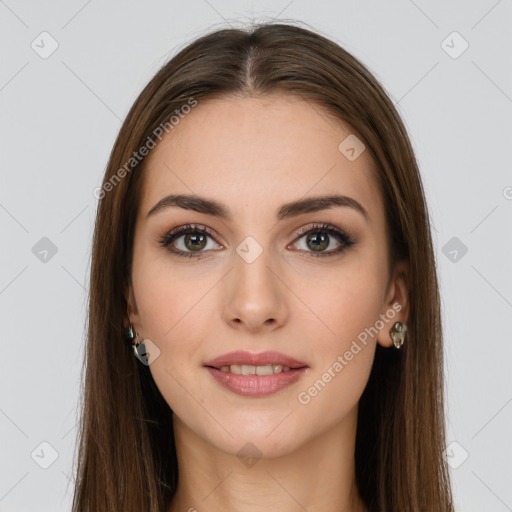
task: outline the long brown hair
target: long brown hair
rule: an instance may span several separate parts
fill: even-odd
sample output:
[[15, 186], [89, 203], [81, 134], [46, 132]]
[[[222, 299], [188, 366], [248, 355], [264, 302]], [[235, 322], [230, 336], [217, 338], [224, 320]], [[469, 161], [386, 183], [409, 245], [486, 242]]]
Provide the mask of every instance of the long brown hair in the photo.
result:
[[133, 161], [133, 154], [150, 141], [158, 142], [159, 126], [171, 127], [168, 120], [182, 112], [184, 105], [217, 96], [281, 93], [299, 96], [348, 124], [361, 138], [374, 159], [376, 178], [385, 204], [391, 266], [401, 258], [409, 262], [409, 301], [408, 338], [400, 350], [377, 347], [373, 367], [366, 387], [360, 399], [355, 455], [356, 478], [360, 494], [370, 511], [454, 511], [449, 476], [443, 453], [445, 442], [443, 382], [443, 347], [439, 291], [428, 213], [418, 167], [405, 127], [384, 89], [365, 66], [336, 43], [311, 30], [288, 23], [260, 23], [247, 29], [223, 28], [203, 35], [177, 53], [148, 83], [128, 113], [111, 152], [100, 193], [93, 243], [89, 294], [88, 326], [83, 385], [73, 512], [158, 512], [167, 510], [177, 487], [178, 471], [171, 410], [156, 387], [149, 370], [134, 357], [124, 331], [127, 319], [127, 289], [130, 278], [132, 248], [144, 159]]

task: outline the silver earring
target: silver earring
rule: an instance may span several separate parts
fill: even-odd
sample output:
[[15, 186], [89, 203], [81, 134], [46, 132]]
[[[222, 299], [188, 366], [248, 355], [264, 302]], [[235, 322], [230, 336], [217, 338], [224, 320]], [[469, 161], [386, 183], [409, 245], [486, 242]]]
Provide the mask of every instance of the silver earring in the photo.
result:
[[146, 352], [146, 348], [144, 342], [137, 342], [138, 335], [133, 328], [131, 324], [126, 328], [126, 335], [127, 339], [131, 341], [132, 345], [133, 352], [135, 356], [142, 363], [147, 366], [148, 364], [148, 360]]
[[395, 348], [400, 349], [404, 342], [407, 331], [407, 327], [405, 323], [399, 322], [395, 322], [390, 330], [390, 334], [394, 344]]

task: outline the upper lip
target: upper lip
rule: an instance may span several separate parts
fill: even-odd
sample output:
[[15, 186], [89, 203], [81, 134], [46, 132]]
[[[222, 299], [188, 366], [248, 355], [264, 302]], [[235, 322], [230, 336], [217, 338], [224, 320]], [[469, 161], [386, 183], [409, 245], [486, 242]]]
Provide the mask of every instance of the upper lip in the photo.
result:
[[257, 353], [252, 353], [245, 351], [234, 351], [220, 356], [205, 363], [203, 365], [218, 368], [223, 366], [240, 365], [251, 365], [255, 366], [276, 365], [280, 365], [287, 366], [291, 368], [299, 368], [306, 367], [307, 365], [291, 357], [275, 351], [268, 351]]

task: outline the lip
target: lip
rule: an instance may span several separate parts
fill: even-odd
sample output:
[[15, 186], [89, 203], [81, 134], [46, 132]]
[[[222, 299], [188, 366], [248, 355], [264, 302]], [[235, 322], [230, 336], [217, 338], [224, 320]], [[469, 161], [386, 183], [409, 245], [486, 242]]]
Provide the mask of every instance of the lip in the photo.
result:
[[234, 351], [220, 356], [205, 363], [204, 366], [219, 369], [223, 366], [240, 365], [250, 365], [257, 366], [274, 365], [278, 364], [290, 367], [290, 369], [308, 368], [306, 364], [286, 355], [276, 351], [267, 351], [259, 353], [252, 353], [245, 351]]
[[244, 396], [257, 397], [261, 397], [273, 394], [297, 382], [306, 371], [307, 367], [292, 369], [288, 371], [269, 375], [244, 375], [234, 374], [228, 371], [226, 372], [216, 368], [210, 367], [205, 367], [218, 383], [230, 391]]
[[[235, 351], [220, 356], [203, 364], [215, 380], [226, 389], [243, 396], [262, 397], [275, 393], [297, 382], [309, 367], [296, 359], [276, 351], [267, 351], [256, 354], [244, 351]], [[290, 370], [269, 375], [259, 375], [255, 374], [247, 375], [234, 374], [229, 371], [222, 371], [220, 367], [233, 365], [251, 365], [255, 366], [276, 365], [288, 366]]]

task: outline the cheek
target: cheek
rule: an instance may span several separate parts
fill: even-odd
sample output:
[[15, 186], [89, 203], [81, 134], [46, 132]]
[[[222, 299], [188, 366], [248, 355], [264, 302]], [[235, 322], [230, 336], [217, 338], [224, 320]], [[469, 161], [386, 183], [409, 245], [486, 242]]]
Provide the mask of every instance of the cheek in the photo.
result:
[[315, 366], [301, 388], [297, 398], [298, 407], [304, 407], [305, 419], [311, 428], [322, 428], [335, 423], [345, 416], [357, 403], [367, 383], [374, 359], [377, 330], [375, 326], [380, 317], [382, 305], [383, 282], [380, 270], [361, 266], [352, 266], [350, 271], [344, 270], [337, 273], [331, 273], [329, 279], [323, 279], [317, 274], [315, 280], [300, 286], [302, 297], [307, 292], [307, 305], [316, 314], [304, 322], [301, 332], [309, 334], [304, 338], [311, 340], [311, 350], [314, 354]]
[[[197, 323], [190, 323], [190, 317], [195, 315], [201, 299], [209, 285], [206, 281], [200, 286], [195, 286], [191, 280], [185, 279], [179, 265], [170, 265], [170, 256], [165, 254], [166, 250], [142, 247], [138, 247], [134, 253], [132, 278], [136, 294], [137, 306], [145, 337], [149, 338], [162, 350], [169, 351], [173, 345], [178, 345], [181, 350], [194, 351], [193, 342], [196, 338], [192, 332]], [[187, 343], [182, 342], [185, 326], [187, 330]]]
[[329, 269], [315, 272], [314, 277], [308, 278], [301, 277], [294, 286], [294, 290], [307, 306], [311, 313], [307, 315], [306, 328], [311, 332], [310, 337], [314, 342], [314, 347], [318, 352], [328, 355], [349, 349], [353, 340], [358, 340], [364, 344], [365, 334], [370, 345], [375, 333], [370, 328], [374, 326], [382, 309], [385, 281], [383, 270], [377, 263], [359, 258], [351, 260], [335, 269]]
[[137, 260], [138, 267], [134, 262], [133, 282], [136, 293], [138, 310], [145, 337], [151, 340], [160, 350], [159, 355], [150, 366], [150, 371], [157, 386], [171, 408], [175, 411], [188, 411], [194, 402], [184, 390], [193, 391], [193, 395], [200, 403], [207, 390], [201, 391], [198, 386], [196, 373], [202, 364], [204, 348], [212, 334], [210, 326], [212, 325], [212, 303], [205, 294], [216, 283], [215, 276], [201, 280], [201, 286], [193, 285], [190, 280], [180, 277], [178, 267], [171, 268], [165, 261], [162, 263], [154, 258], [150, 261], [149, 257]]
[[159, 348], [164, 358], [177, 364], [184, 359], [189, 366], [199, 357], [198, 350], [204, 337], [204, 324], [208, 322], [207, 311], [204, 311], [204, 306], [207, 302], [203, 297], [208, 287], [197, 287], [172, 275], [156, 274], [140, 283], [137, 293], [137, 304], [145, 336], [153, 341]]

